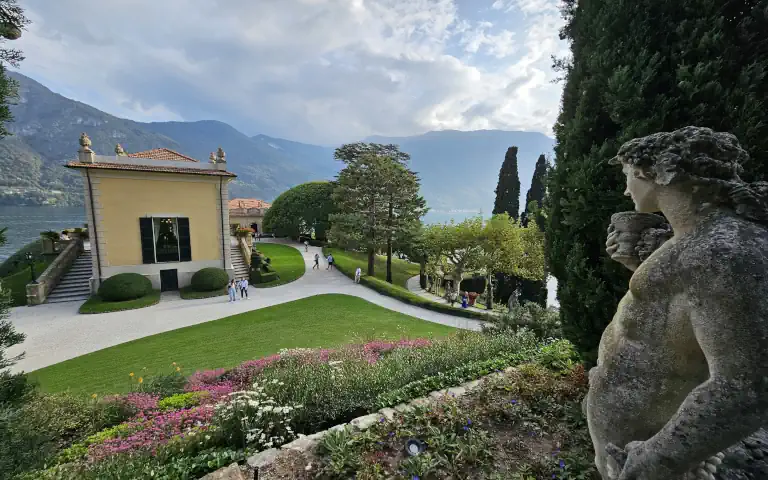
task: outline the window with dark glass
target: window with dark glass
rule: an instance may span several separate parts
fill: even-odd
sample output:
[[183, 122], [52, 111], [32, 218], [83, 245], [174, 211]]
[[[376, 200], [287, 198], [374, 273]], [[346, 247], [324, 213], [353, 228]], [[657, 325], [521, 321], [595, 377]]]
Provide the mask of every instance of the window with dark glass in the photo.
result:
[[167, 262], [176, 262], [180, 261], [180, 255], [178, 231], [177, 218], [153, 218], [153, 224], [156, 262], [160, 263]]
[[142, 262], [146, 264], [191, 261], [191, 244], [189, 219], [184, 217], [144, 217], [139, 219], [142, 256]]

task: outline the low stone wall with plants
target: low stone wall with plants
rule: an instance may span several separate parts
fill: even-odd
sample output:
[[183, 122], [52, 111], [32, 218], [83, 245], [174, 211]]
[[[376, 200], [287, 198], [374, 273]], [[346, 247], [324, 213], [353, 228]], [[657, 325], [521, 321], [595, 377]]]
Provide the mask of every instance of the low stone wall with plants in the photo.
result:
[[241, 463], [258, 452], [280, 447], [344, 423], [360, 424], [373, 420], [370, 414], [396, 408], [407, 401], [478, 378], [497, 370], [528, 362], [569, 365], [573, 360], [573, 348], [565, 341], [540, 342], [530, 331], [493, 333], [462, 332], [447, 339], [405, 339], [395, 342], [377, 341], [335, 349], [295, 349], [244, 363], [234, 368], [197, 372], [187, 378], [180, 365], [173, 365], [169, 374], [147, 379], [131, 371], [132, 393], [81, 399], [66, 394], [50, 395], [37, 394], [30, 402], [7, 417], [8, 429], [0, 428], [7, 438], [0, 439], [0, 474], [24, 479], [167, 478], [195, 478], [235, 462]]

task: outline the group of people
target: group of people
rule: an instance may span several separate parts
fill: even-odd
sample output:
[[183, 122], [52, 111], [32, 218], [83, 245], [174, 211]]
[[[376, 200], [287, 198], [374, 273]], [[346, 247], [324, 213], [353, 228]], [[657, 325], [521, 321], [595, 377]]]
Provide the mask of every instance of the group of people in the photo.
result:
[[[331, 253], [326, 257], [327, 265], [326, 270], [333, 269], [334, 267], [334, 259]], [[315, 253], [314, 257], [314, 261], [313, 270], [318, 269], [319, 271], [320, 265], [319, 266], [320, 257], [319, 253]]]
[[229, 282], [228, 286], [229, 302], [235, 302], [237, 299], [237, 293], [239, 290], [241, 299], [248, 299], [248, 288], [249, 284], [247, 278], [243, 278], [239, 280], [233, 279]]

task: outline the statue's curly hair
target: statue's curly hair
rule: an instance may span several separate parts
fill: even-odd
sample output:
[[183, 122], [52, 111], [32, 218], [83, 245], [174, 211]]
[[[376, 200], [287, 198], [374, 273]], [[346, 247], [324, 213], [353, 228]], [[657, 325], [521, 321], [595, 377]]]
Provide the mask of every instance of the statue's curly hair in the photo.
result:
[[738, 215], [763, 224], [768, 224], [768, 182], [745, 183], [739, 176], [743, 171], [742, 165], [751, 158], [733, 134], [714, 131], [710, 128], [689, 126], [672, 132], [662, 132], [631, 140], [623, 144], [615, 157], [610, 160], [610, 164], [626, 164], [639, 168], [645, 177], [660, 185], [688, 184], [697, 187], [699, 192], [706, 197], [707, 203], [731, 207]]

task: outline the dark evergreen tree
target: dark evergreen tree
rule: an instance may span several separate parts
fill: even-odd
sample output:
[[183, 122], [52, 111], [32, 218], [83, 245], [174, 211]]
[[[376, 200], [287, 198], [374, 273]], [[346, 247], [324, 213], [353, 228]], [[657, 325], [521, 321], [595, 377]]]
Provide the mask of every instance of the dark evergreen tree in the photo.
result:
[[20, 38], [22, 31], [29, 22], [25, 16], [22, 8], [18, 6], [16, 0], [0, 0], [0, 138], [9, 135], [5, 124], [13, 119], [8, 105], [17, 97], [17, 83], [6, 75], [6, 64], [16, 66], [25, 58], [20, 50], [5, 48], [4, 44], [8, 40], [12, 41]]
[[518, 170], [517, 155], [518, 149], [515, 145], [508, 148], [502, 165], [500, 170], [498, 183], [495, 191], [496, 195], [492, 214], [506, 213], [516, 220], [519, 218], [519, 208], [520, 184]]
[[567, 22], [560, 35], [571, 43], [571, 60], [555, 62], [565, 78], [560, 114], [554, 129], [557, 141], [555, 165], [548, 182], [547, 254], [551, 271], [557, 279], [563, 332], [590, 361], [594, 360], [602, 331], [610, 321], [621, 296], [626, 292], [629, 272], [604, 254], [604, 244], [611, 213], [633, 208], [623, 195], [624, 181], [620, 169], [606, 164], [624, 141], [660, 131], [671, 131], [691, 124], [734, 133], [754, 160], [746, 166], [745, 180], [763, 179], [768, 171], [768, 124], [765, 120], [768, 107], [768, 0], [682, 0], [675, 2], [637, 0], [633, 2], [564, 0], [562, 10]]
[[[546, 192], [546, 178], [548, 167], [547, 161], [544, 154], [541, 154], [537, 160], [532, 178], [531, 185], [526, 195], [525, 210], [521, 216], [521, 222], [525, 227], [529, 221], [534, 221], [541, 230], [545, 229], [544, 218], [540, 213], [543, 206], [544, 199]], [[519, 302], [533, 302], [545, 307], [548, 294], [546, 284], [546, 280], [538, 281], [516, 278], [516, 288], [519, 284], [520, 292]], [[509, 291], [499, 292], [506, 294], [504, 302], [515, 288], [507, 289]]]
[[540, 229], [543, 231], [545, 227], [542, 215], [532, 215], [530, 208], [531, 202], [535, 202], [538, 209], [542, 208], [546, 190], [545, 184], [548, 166], [544, 153], [537, 160], [530, 187], [526, 194], [525, 209], [524, 213], [526, 220], [535, 220]]

